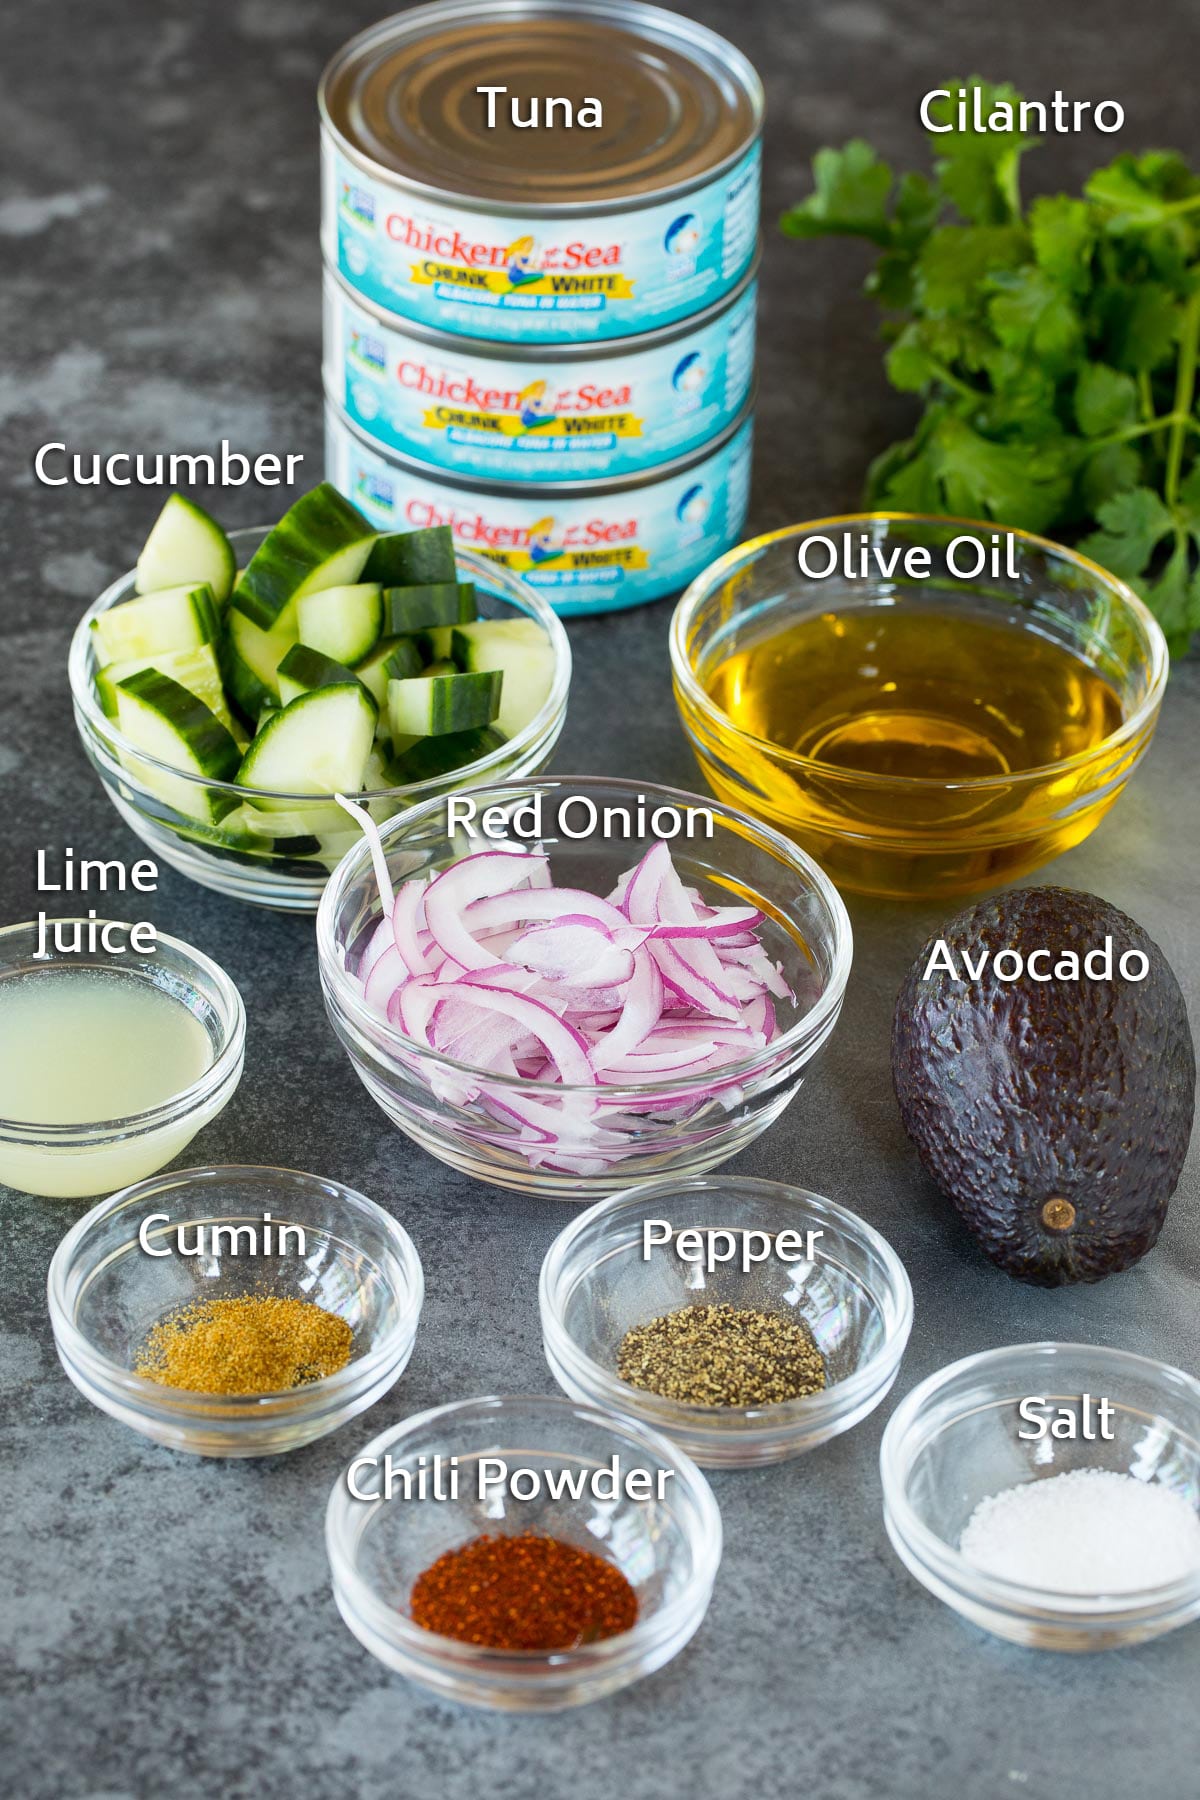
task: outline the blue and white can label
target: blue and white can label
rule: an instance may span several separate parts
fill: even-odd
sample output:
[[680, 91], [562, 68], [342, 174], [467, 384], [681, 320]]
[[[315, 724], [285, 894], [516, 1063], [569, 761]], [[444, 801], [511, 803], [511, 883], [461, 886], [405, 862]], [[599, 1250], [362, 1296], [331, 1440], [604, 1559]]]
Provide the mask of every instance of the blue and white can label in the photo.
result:
[[546, 357], [505, 355], [503, 348], [446, 336], [427, 341], [406, 332], [398, 321], [367, 308], [328, 272], [325, 281], [326, 387], [351, 421], [382, 447], [460, 476], [516, 483], [592, 481], [650, 471], [711, 441], [736, 419], [749, 397], [754, 371], [756, 283], [751, 281], [693, 328], [655, 339]]
[[407, 190], [372, 173], [343, 153], [327, 130], [322, 133], [322, 234], [325, 257], [351, 288], [379, 308], [436, 331], [522, 345], [590, 343], [651, 332], [705, 309], [735, 287], [751, 265], [757, 241], [760, 197], [760, 147], [756, 141], [735, 166], [701, 187], [652, 205], [564, 218], [475, 211]]
[[679, 590], [741, 538], [748, 505], [752, 441], [751, 415], [710, 449], [669, 473], [586, 492], [527, 493], [518, 488], [475, 489], [395, 462], [364, 441], [331, 405], [326, 408], [326, 475], [380, 530], [407, 530], [449, 524], [458, 544], [504, 564], [540, 591], [560, 615], [594, 614], [649, 602]]

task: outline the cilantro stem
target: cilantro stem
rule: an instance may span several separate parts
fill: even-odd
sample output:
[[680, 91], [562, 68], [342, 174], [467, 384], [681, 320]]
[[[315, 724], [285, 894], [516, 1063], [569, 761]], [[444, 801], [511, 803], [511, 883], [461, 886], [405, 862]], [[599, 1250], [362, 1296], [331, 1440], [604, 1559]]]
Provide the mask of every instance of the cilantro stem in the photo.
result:
[[1140, 437], [1160, 432], [1166, 427], [1178, 427], [1186, 431], [1200, 432], [1200, 421], [1190, 414], [1173, 411], [1152, 418], [1142, 423], [1124, 428], [1089, 440], [1089, 447], [1099, 448], [1111, 444], [1134, 440]]
[[1185, 305], [1181, 330], [1174, 405], [1174, 420], [1170, 429], [1164, 494], [1167, 505], [1173, 507], [1177, 500], [1185, 437], [1184, 421], [1190, 414], [1196, 378], [1198, 343], [1200, 339], [1200, 287], [1191, 293]]
[[929, 365], [936, 379], [959, 394], [977, 403], [981, 403], [987, 399], [987, 394], [982, 390], [974, 387], [957, 376], [943, 364], [933, 357], [929, 357]]

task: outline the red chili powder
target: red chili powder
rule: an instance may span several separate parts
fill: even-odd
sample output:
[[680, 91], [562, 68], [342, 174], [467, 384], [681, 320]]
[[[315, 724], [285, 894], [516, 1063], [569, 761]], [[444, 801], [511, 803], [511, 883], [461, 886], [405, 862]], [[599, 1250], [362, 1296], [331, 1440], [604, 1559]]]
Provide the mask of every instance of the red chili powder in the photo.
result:
[[495, 1649], [545, 1651], [570, 1649], [616, 1635], [633, 1627], [638, 1614], [637, 1594], [620, 1570], [605, 1558], [552, 1537], [530, 1533], [515, 1535], [482, 1535], [440, 1556], [414, 1583], [410, 1599], [411, 1616], [422, 1628], [457, 1640]]

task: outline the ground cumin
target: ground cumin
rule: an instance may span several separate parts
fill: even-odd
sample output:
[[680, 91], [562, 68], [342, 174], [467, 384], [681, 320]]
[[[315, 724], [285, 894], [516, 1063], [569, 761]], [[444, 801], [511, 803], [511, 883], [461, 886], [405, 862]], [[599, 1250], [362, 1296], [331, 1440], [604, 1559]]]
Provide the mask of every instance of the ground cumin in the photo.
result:
[[172, 1312], [153, 1326], [137, 1354], [135, 1372], [164, 1386], [212, 1394], [258, 1394], [285, 1391], [336, 1373], [350, 1358], [353, 1335], [350, 1323], [307, 1299], [266, 1294], [249, 1294], [230, 1298], [201, 1300]]

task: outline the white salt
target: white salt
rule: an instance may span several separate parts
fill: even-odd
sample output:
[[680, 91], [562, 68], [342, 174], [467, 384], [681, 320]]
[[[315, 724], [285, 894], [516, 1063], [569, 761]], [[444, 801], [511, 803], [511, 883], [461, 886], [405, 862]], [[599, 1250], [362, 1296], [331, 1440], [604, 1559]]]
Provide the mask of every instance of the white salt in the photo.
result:
[[963, 1531], [960, 1546], [963, 1556], [987, 1574], [1043, 1591], [1082, 1595], [1120, 1594], [1167, 1583], [1200, 1570], [1200, 1516], [1186, 1498], [1165, 1485], [1106, 1470], [1082, 1469], [1017, 1485], [981, 1500]]

